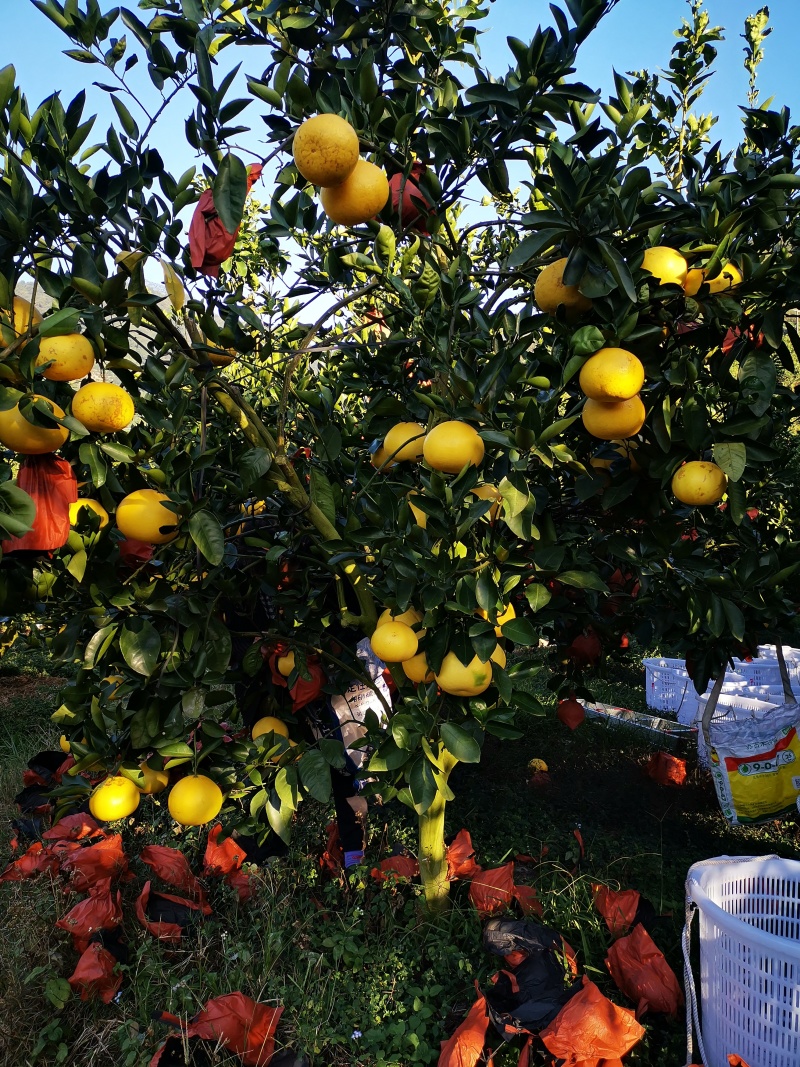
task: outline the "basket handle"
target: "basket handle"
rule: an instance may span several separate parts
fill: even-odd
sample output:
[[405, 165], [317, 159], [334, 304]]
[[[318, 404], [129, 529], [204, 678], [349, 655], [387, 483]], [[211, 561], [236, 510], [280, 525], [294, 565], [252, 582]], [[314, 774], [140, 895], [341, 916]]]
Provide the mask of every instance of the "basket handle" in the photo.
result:
[[782, 646], [780, 639], [776, 640], [776, 652], [785, 699], [787, 703], [795, 703], [796, 699], [792, 690]]
[[701, 722], [701, 728], [707, 746], [710, 750], [711, 746], [710, 737], [710, 723], [717, 705], [718, 699], [724, 683], [726, 671], [725, 664], [722, 669], [715, 682], [713, 689], [705, 706], [703, 716]]

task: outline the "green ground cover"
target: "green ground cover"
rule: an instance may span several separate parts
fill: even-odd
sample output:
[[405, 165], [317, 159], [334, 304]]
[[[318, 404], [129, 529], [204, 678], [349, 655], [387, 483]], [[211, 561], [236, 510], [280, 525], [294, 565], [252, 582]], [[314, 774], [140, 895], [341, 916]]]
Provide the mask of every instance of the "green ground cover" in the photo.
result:
[[[368, 868], [401, 843], [413, 849], [417, 835], [408, 811], [396, 804], [372, 810], [368, 866], [337, 880], [323, 879], [318, 865], [330, 813], [310, 803], [300, 812], [289, 858], [268, 863], [258, 874], [256, 898], [243, 906], [226, 886], [212, 888], [213, 916], [177, 949], [156, 944], [137, 924], [132, 905], [147, 871], [134, 861], [136, 880], [123, 887], [125, 931], [132, 952], [119, 1002], [108, 1007], [82, 1003], [74, 996], [58, 1009], [58, 981], [71, 973], [77, 958], [66, 935], [52, 925], [76, 901], [47, 879], [0, 886], [0, 1062], [12, 1064], [64, 1063], [145, 1067], [165, 1030], [151, 1016], [162, 1010], [190, 1016], [210, 997], [238, 989], [256, 999], [284, 1004], [278, 1044], [304, 1050], [315, 1064], [409, 1067], [437, 1062], [440, 1040], [451, 1032], [474, 997], [474, 981], [484, 984], [498, 964], [481, 950], [481, 926], [462, 884], [455, 886], [452, 912], [434, 920], [423, 915], [415, 886], [376, 886]], [[610, 938], [591, 904], [591, 882], [639, 889], [665, 917], [657, 933], [660, 946], [679, 971], [684, 878], [691, 863], [713, 855], [774, 852], [800, 859], [798, 825], [790, 821], [747, 830], [729, 830], [719, 815], [709, 777], [693, 768], [683, 789], [666, 789], [647, 778], [642, 770], [653, 749], [630, 733], [589, 721], [572, 735], [549, 712], [546, 718], [521, 717], [525, 737], [516, 743], [487, 738], [481, 764], [459, 768], [452, 784], [457, 797], [448, 809], [448, 833], [469, 828], [479, 861], [488, 868], [521, 854], [542, 860], [518, 864], [517, 881], [534, 884], [544, 908], [544, 921], [558, 929], [577, 951], [581, 967], [614, 999], [624, 1002], [606, 974], [603, 961]], [[0, 755], [4, 824], [8, 822], [24, 764], [31, 754], [58, 741], [48, 716], [57, 705], [58, 682], [48, 677], [46, 659], [6, 656], [0, 681]], [[144, 844], [155, 842], [182, 847], [197, 870], [206, 836], [202, 830], [176, 835], [164, 803], [149, 797], [141, 818], [123, 829], [126, 852], [135, 857]], [[631, 653], [608, 668], [593, 688], [598, 700], [644, 710], [641, 657]], [[651, 1065], [682, 1062], [684, 1022], [647, 1018], [647, 1035], [625, 1063]], [[526, 766], [535, 756], [548, 762], [549, 776], [534, 779]], [[517, 1047], [501, 1048], [495, 1067], [517, 1064]], [[535, 680], [534, 690], [549, 704], [543, 671]], [[7, 859], [8, 832], [2, 832], [0, 859]], [[580, 860], [576, 828], [586, 845]], [[222, 1053], [212, 1063], [234, 1063]]]

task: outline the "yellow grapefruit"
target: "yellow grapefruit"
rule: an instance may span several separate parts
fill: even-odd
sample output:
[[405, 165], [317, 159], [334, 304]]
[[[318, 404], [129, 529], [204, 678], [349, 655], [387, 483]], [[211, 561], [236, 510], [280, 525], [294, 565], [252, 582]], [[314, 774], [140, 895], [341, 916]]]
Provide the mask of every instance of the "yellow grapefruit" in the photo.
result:
[[[62, 426], [51, 428], [32, 425], [20, 412], [18, 404], [14, 407], [0, 412], [0, 443], [18, 453], [30, 455], [53, 452], [62, 446], [69, 436], [68, 430]], [[45, 397], [35, 395], [34, 400], [43, 402], [53, 415], [64, 418], [64, 411], [57, 405]]]
[[102, 529], [109, 524], [109, 517], [108, 513], [102, 505], [96, 500], [89, 498], [82, 498], [69, 505], [69, 520], [71, 526], [76, 526], [81, 516], [81, 511], [85, 510], [90, 511], [99, 516], [100, 519], [99, 528]]
[[370, 457], [370, 461], [373, 467], [380, 471], [387, 470], [395, 465], [395, 460], [389, 460], [390, 454], [386, 449], [382, 443]]
[[[634, 452], [638, 447], [637, 443], [633, 441], [612, 442], [617, 446], [612, 450], [629, 463], [630, 472], [637, 472], [641, 471], [641, 467], [635, 457]], [[602, 456], [593, 456], [590, 460], [590, 465], [597, 470], [607, 470], [620, 461]]]
[[692, 461], [686, 463], [677, 470], [672, 480], [672, 491], [676, 498], [682, 502], [694, 506], [699, 506], [713, 504], [721, 500], [727, 489], [727, 476], [716, 463], [702, 461]]
[[626, 439], [637, 434], [641, 429], [645, 420], [645, 408], [639, 396], [615, 403], [605, 403], [587, 398], [583, 408], [582, 417], [585, 428], [591, 435], [604, 440]]
[[447, 473], [459, 473], [467, 463], [477, 467], [483, 461], [485, 449], [484, 444], [474, 427], [457, 419], [438, 423], [425, 437], [423, 451], [424, 459], [432, 468]]
[[380, 659], [387, 663], [399, 663], [411, 659], [418, 651], [418, 636], [407, 624], [397, 621], [385, 623], [373, 632], [370, 642], [373, 653]]
[[693, 298], [698, 292], [705, 279], [705, 271], [700, 268], [693, 268], [688, 270], [686, 278], [683, 284], [683, 288], [686, 295]]
[[417, 461], [423, 458], [423, 447], [425, 435], [425, 429], [421, 424], [413, 422], [401, 422], [392, 427], [386, 435], [382, 446], [387, 456], [391, 456], [395, 462], [406, 461]]
[[148, 766], [147, 762], [142, 762], [139, 768], [143, 777], [142, 783], [139, 787], [142, 794], [149, 795], [154, 795], [164, 790], [167, 786], [169, 782], [169, 773], [164, 770], [154, 770]]
[[65, 754], [69, 754], [71, 750], [70, 743], [66, 736], [62, 734], [59, 739], [59, 747]]
[[410, 607], [403, 612], [393, 615], [391, 608], [386, 608], [379, 617], [376, 625], [376, 629], [390, 622], [399, 622], [404, 624], [413, 628], [418, 627], [424, 617], [415, 607]]
[[45, 379], [64, 382], [81, 379], [90, 373], [95, 361], [94, 350], [88, 338], [81, 334], [67, 334], [41, 338], [36, 363], [37, 367], [49, 364], [42, 373]]
[[381, 168], [370, 162], [360, 158], [353, 171], [342, 184], [322, 189], [321, 196], [322, 207], [329, 219], [335, 223], [347, 226], [355, 226], [369, 221], [384, 207], [389, 196], [389, 184], [385, 173]]
[[289, 677], [295, 667], [295, 652], [291, 650], [284, 655], [279, 657], [276, 662], [278, 672], [284, 677]]
[[427, 513], [414, 505], [411, 498], [420, 494], [412, 492], [408, 494], [408, 504], [417, 525], [424, 529], [427, 527]]
[[170, 500], [166, 495], [152, 489], [140, 489], [128, 494], [116, 508], [116, 525], [126, 537], [152, 544], [163, 544], [172, 541], [177, 535], [176, 529], [179, 519], [176, 513], [163, 506], [163, 502]]
[[258, 720], [252, 729], [251, 735], [253, 740], [257, 740], [261, 736], [271, 733], [281, 736], [288, 739], [289, 735], [289, 731], [287, 726], [282, 720], [272, 716], [265, 716]]
[[3, 312], [4, 318], [10, 318], [13, 331], [18, 336], [28, 332], [29, 327], [38, 325], [42, 320], [42, 316], [29, 301], [16, 295], [13, 299], [13, 311], [10, 317], [7, 312]]
[[620, 348], [611, 347], [600, 350], [590, 357], [581, 369], [579, 380], [580, 387], [586, 396], [592, 399], [608, 403], [629, 400], [639, 393], [644, 382], [645, 376], [644, 368], [640, 360], [632, 353]]
[[402, 668], [407, 677], [416, 684], [424, 683], [426, 684], [434, 680], [434, 674], [429, 668], [425, 652], [419, 652], [408, 660], [403, 661]]
[[89, 800], [89, 808], [92, 815], [100, 821], [115, 821], [131, 814], [137, 809], [141, 796], [141, 792], [131, 780], [121, 775], [117, 775], [105, 779], [95, 788]]
[[559, 305], [564, 305], [569, 318], [592, 309], [592, 301], [581, 293], [577, 286], [563, 284], [563, 276], [567, 261], [567, 256], [545, 266], [539, 275], [534, 286], [534, 300], [541, 311], [550, 314], [555, 314]]
[[679, 252], [669, 246], [654, 246], [645, 250], [642, 268], [658, 280], [661, 285], [672, 284], [683, 286], [686, 280], [688, 269], [687, 262]]
[[492, 678], [492, 663], [496, 662], [501, 668], [506, 666], [506, 656], [504, 651], [498, 644], [488, 660], [483, 663], [477, 655], [465, 666], [453, 652], [448, 652], [445, 656], [439, 671], [435, 675], [436, 682], [443, 691], [455, 696], [468, 697], [479, 695], [490, 686]]
[[[513, 604], [509, 603], [497, 616], [495, 626], [495, 632], [498, 637], [502, 636], [502, 626], [506, 623], [516, 618], [516, 612]], [[488, 611], [479, 608], [476, 613], [480, 617], [487, 621], [489, 620], [489, 615]]]
[[216, 817], [222, 807], [223, 795], [218, 785], [205, 775], [192, 775], [179, 780], [171, 788], [168, 799], [168, 808], [175, 821], [182, 825], [203, 825]]
[[743, 277], [740, 270], [735, 264], [728, 262], [722, 268], [719, 274], [712, 279], [708, 280], [709, 290], [711, 294], [717, 294], [727, 290], [734, 289], [741, 284]]
[[359, 160], [359, 140], [356, 132], [349, 122], [335, 114], [321, 114], [305, 120], [295, 133], [293, 144], [293, 155], [298, 171], [309, 182], [322, 188], [339, 185], [351, 175]]
[[120, 431], [129, 425], [135, 414], [134, 403], [129, 393], [120, 386], [104, 382], [92, 382], [79, 389], [73, 398], [71, 408], [73, 416], [89, 430], [94, 432], [107, 433]]
[[486, 484], [475, 487], [470, 492], [483, 500], [489, 500], [494, 501], [486, 516], [491, 521], [495, 521], [498, 517], [501, 511], [503, 504], [502, 496], [498, 488], [493, 485]]

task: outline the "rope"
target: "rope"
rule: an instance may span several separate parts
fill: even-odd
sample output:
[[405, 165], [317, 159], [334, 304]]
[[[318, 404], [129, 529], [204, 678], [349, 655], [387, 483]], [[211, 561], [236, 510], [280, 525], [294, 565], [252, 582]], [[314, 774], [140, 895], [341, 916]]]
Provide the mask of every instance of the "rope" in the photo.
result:
[[687, 885], [687, 895], [682, 943], [684, 962], [684, 982], [686, 994], [686, 1034], [687, 1050], [686, 1067], [693, 1067], [694, 1061], [694, 1053], [693, 1031], [697, 1038], [697, 1044], [702, 1063], [707, 1063], [700, 1024], [696, 990], [690, 960], [691, 936], [691, 927], [694, 914], [698, 911], [697, 906], [688, 898], [688, 882]]

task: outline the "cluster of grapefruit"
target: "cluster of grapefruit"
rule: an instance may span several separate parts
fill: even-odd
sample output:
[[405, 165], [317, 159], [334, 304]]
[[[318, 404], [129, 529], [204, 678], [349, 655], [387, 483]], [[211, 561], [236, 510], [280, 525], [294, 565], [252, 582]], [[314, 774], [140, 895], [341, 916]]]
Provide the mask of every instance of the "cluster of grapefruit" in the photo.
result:
[[[102, 381], [86, 383], [73, 394], [70, 407], [72, 416], [90, 432], [111, 433], [125, 429], [133, 419], [135, 412], [134, 403], [129, 393], [118, 385]], [[94, 351], [90, 341], [85, 335], [75, 333], [41, 337], [36, 364], [45, 379], [65, 383], [84, 379], [91, 371], [95, 362]], [[44, 427], [32, 424], [23, 415], [18, 404], [0, 412], [0, 443], [20, 454], [27, 455], [43, 454], [55, 451], [66, 442], [70, 432], [62, 425]], [[14, 296], [13, 313], [4, 317], [11, 320], [15, 333], [20, 337], [42, 322], [42, 316], [23, 298]], [[65, 418], [64, 410], [46, 397], [34, 395], [33, 399], [58, 419]]]
[[[640, 392], [645, 380], [644, 366], [635, 354], [619, 347], [604, 347], [592, 355], [581, 368], [579, 385], [586, 398], [582, 411], [582, 421], [587, 431], [598, 439], [619, 443], [617, 451], [635, 465], [629, 450], [636, 445], [624, 443], [641, 432], [646, 415]], [[642, 266], [659, 284], [679, 286], [688, 297], [719, 294], [736, 288], [742, 281], [742, 273], [736, 265], [728, 261], [712, 279], [705, 268], [689, 269], [686, 259], [676, 250], [668, 246], [652, 246], [644, 252]], [[592, 302], [576, 286], [563, 283], [568, 259], [564, 257], [546, 266], [537, 278], [533, 296], [541, 311], [553, 315], [563, 306], [568, 321], [591, 310]], [[677, 499], [692, 506], [713, 504], [721, 500], [727, 490], [727, 476], [717, 464], [709, 461], [692, 461], [683, 464], [672, 478], [672, 490]], [[591, 460], [594, 467], [609, 466], [611, 461]]]
[[[431, 671], [424, 651], [419, 651], [419, 642], [425, 635], [425, 630], [420, 628], [424, 617], [416, 608], [411, 607], [395, 615], [388, 607], [380, 616], [370, 641], [372, 650], [378, 658], [389, 664], [399, 664], [407, 678], [415, 684], [426, 684], [435, 681], [440, 690], [453, 696], [472, 697], [483, 693], [492, 682], [492, 664], [496, 663], [503, 669], [506, 664], [506, 653], [498, 643], [487, 661], [483, 661], [476, 655], [465, 665], [452, 650], [447, 652], [438, 671]], [[510, 607], [503, 618], [505, 622], [514, 617], [514, 610]]]
[[303, 122], [295, 134], [293, 142], [293, 155], [296, 167], [304, 179], [321, 188], [321, 202], [324, 212], [332, 222], [347, 226], [354, 226], [367, 222], [380, 212], [387, 203], [390, 191], [388, 179], [382, 168], [360, 156], [359, 137], [349, 122], [335, 114], [320, 114]]

